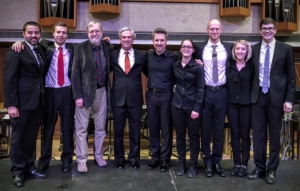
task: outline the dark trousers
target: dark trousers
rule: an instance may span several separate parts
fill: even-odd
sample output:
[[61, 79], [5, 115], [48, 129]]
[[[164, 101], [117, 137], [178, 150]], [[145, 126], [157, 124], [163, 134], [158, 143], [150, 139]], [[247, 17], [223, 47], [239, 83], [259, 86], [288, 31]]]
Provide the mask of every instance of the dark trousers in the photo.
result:
[[59, 114], [61, 120], [61, 124], [62, 141], [63, 147], [62, 149], [61, 160], [63, 164], [72, 164], [72, 159], [74, 152], [74, 143], [73, 139], [74, 129], [74, 103], [72, 95], [72, 90], [70, 86], [66, 87], [60, 88], [45, 88], [45, 100], [44, 119], [43, 123], [44, 123], [43, 139], [41, 156], [39, 159], [39, 165], [48, 166], [50, 162], [52, 154], [52, 145], [54, 129]]
[[[223, 144], [224, 126], [226, 110], [228, 100], [227, 99], [227, 90], [225, 87], [216, 91], [205, 89], [204, 95], [202, 123], [201, 140], [202, 150], [204, 155], [203, 160], [206, 165], [213, 165], [219, 163], [222, 159], [222, 148]], [[212, 136], [212, 151], [210, 147], [211, 140]]]
[[172, 114], [173, 122], [176, 132], [176, 142], [177, 150], [178, 154], [179, 164], [184, 165], [185, 165], [186, 155], [186, 128], [188, 131], [188, 135], [190, 143], [190, 165], [192, 166], [196, 166], [197, 164], [199, 153], [200, 147], [199, 134], [200, 122], [200, 118], [194, 119], [191, 118], [191, 114], [192, 110], [186, 110], [177, 108], [173, 106], [171, 106], [171, 110]]
[[126, 105], [119, 107], [113, 106], [112, 109], [113, 113], [114, 131], [114, 153], [115, 161], [123, 161], [125, 160], [124, 151], [124, 130], [126, 122], [126, 118], [128, 118], [129, 131], [130, 149], [128, 156], [128, 160], [132, 162], [138, 160], [139, 151], [140, 147], [139, 142], [140, 136], [141, 118], [142, 106], [134, 107], [130, 107]]
[[[161, 160], [159, 159], [165, 160], [169, 162], [171, 156], [172, 148], [172, 141], [173, 129], [171, 117], [171, 101], [173, 96], [173, 92], [161, 92], [155, 93], [148, 90], [146, 93], [147, 107], [147, 113], [149, 129], [150, 137], [150, 148], [152, 155], [152, 160]], [[160, 131], [162, 135], [162, 143], [160, 148], [160, 140], [161, 142]]]
[[[265, 94], [264, 95], [261, 91], [257, 103], [251, 106], [252, 116], [252, 124], [253, 140], [254, 158], [254, 162], [258, 171], [262, 171], [271, 169], [276, 170], [279, 165], [280, 141], [280, 133], [282, 121], [283, 111], [283, 107], [276, 107], [272, 106], [269, 93]], [[266, 153], [268, 133], [269, 133], [269, 161], [266, 167]]]
[[230, 128], [231, 132], [231, 147], [232, 145], [234, 164], [236, 165], [240, 165], [247, 166], [250, 155], [250, 134], [251, 112], [251, 105], [231, 104], [229, 102], [227, 109], [227, 115]]
[[19, 175], [29, 171], [35, 170], [35, 164], [34, 166], [35, 157], [36, 141], [38, 132], [42, 119], [43, 111], [42, 106], [40, 101], [38, 105], [35, 110], [19, 110], [20, 117], [16, 118], [11, 118], [12, 131], [11, 135], [10, 144], [10, 160], [12, 164], [11, 171], [12, 175]]

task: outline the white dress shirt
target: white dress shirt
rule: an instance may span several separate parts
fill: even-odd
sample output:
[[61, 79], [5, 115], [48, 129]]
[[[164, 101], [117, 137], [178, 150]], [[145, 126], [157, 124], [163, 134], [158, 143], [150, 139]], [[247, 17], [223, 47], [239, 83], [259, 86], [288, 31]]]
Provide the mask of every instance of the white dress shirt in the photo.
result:
[[204, 70], [205, 84], [211, 86], [217, 86], [222, 85], [226, 83], [226, 62], [228, 55], [226, 50], [222, 43], [219, 41], [216, 45], [218, 46], [216, 47], [218, 66], [218, 82], [216, 83], [213, 82], [213, 65], [212, 54], [213, 50], [212, 46], [213, 44], [209, 40], [208, 42], [204, 48], [203, 53], [203, 57], [202, 55], [204, 66]]
[[[263, 40], [261, 46], [260, 50], [259, 67], [259, 74], [260, 86], [262, 87], [263, 78], [264, 70], [264, 65], [266, 53], [266, 45], [267, 45]], [[274, 40], [269, 44], [269, 54], [270, 52], [269, 59], [269, 71], [268, 78], [270, 79], [270, 74], [272, 62], [275, 48], [275, 44], [276, 42], [275, 37]], [[270, 81], [269, 79], [268, 82], [268, 87], [270, 87]]]

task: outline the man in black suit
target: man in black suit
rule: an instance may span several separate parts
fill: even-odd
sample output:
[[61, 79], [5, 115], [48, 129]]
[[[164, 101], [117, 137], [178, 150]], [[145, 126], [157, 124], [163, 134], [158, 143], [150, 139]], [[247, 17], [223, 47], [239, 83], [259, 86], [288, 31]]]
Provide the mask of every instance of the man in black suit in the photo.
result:
[[[195, 43], [195, 57], [204, 63], [205, 87], [203, 104], [202, 127], [201, 139], [202, 147], [202, 151], [204, 155], [203, 160], [205, 164], [205, 173], [207, 177], [212, 177], [214, 172], [218, 173], [221, 177], [225, 177], [226, 175], [219, 163], [222, 159], [222, 149], [223, 143], [224, 125], [227, 106], [226, 70], [229, 66], [231, 57], [232, 48], [232, 44], [220, 41], [220, 35], [222, 31], [222, 27], [220, 21], [216, 19], [213, 19], [208, 22], [207, 30], [209, 37], [209, 41], [203, 42]], [[210, 147], [211, 137], [211, 132], [213, 137], [212, 144], [212, 151]]]
[[[252, 130], [253, 134], [254, 162], [256, 167], [252, 173], [248, 177], [248, 179], [253, 180], [258, 178], [267, 176], [265, 181], [269, 184], [275, 183], [276, 171], [279, 165], [280, 141], [280, 134], [283, 112], [291, 112], [295, 93], [295, 67], [293, 49], [290, 45], [277, 41], [274, 37], [276, 33], [276, 22], [270, 18], [265, 18], [260, 23], [260, 33], [263, 39], [261, 42], [252, 46], [253, 53], [252, 58], [254, 65], [254, 74], [251, 93], [252, 113]], [[267, 137], [269, 137], [269, 161], [266, 166], [266, 159]]]
[[[74, 103], [72, 94], [71, 79], [71, 71], [74, 53], [74, 45], [69, 43], [64, 43], [68, 37], [68, 29], [66, 23], [58, 22], [53, 28], [53, 32], [54, 42], [41, 39], [40, 44], [46, 55], [47, 63], [45, 70], [45, 98], [44, 121], [44, 126], [41, 156], [38, 163], [38, 170], [41, 171], [48, 169], [52, 154], [52, 144], [54, 129], [59, 114], [61, 123], [62, 143], [62, 147], [61, 162], [63, 163], [62, 172], [69, 172], [71, 169], [72, 158], [74, 153], [74, 143], [73, 139], [74, 125]], [[62, 57], [63, 63], [59, 62]], [[62, 63], [63, 69], [59, 68]]]
[[115, 50], [111, 53], [111, 69], [113, 73], [112, 98], [112, 108], [114, 120], [114, 156], [117, 163], [116, 166], [119, 169], [123, 169], [125, 160], [124, 151], [124, 145], [123, 141], [124, 137], [124, 130], [126, 122], [126, 118], [128, 117], [130, 145], [130, 151], [128, 155], [128, 159], [130, 162], [131, 168], [135, 169], [139, 169], [138, 156], [140, 147], [139, 145], [142, 105], [143, 103], [141, 77], [141, 71], [145, 68], [146, 60], [145, 52], [132, 48], [132, 43], [133, 45], [135, 35], [133, 30], [128, 27], [124, 27], [119, 32], [119, 36], [121, 45], [121, 49]]
[[[71, 71], [74, 53], [74, 45], [69, 43], [64, 43], [68, 37], [68, 28], [66, 24], [62, 22], [59, 22], [53, 26], [53, 35], [55, 42], [42, 39], [39, 43], [46, 55], [46, 65], [44, 73], [45, 79], [45, 94], [44, 92], [45, 101], [43, 123], [44, 124], [41, 156], [38, 163], [37, 171], [41, 172], [49, 168], [49, 166], [52, 154], [52, 144], [54, 129], [59, 113], [61, 120], [62, 143], [63, 147], [62, 149], [61, 160], [63, 164], [62, 168], [62, 172], [69, 172], [71, 168], [72, 159], [74, 151], [74, 143], [73, 139], [74, 125], [74, 105], [71, 86]], [[12, 47], [15, 51], [20, 52], [24, 47], [21, 42], [16, 42]], [[64, 66], [62, 70], [59, 70], [59, 66], [60, 62]], [[58, 60], [62, 58], [62, 63]], [[62, 48], [60, 53], [60, 47]]]
[[4, 72], [4, 86], [5, 106], [11, 119], [12, 129], [10, 147], [10, 158], [12, 165], [11, 169], [13, 186], [20, 187], [24, 185], [24, 179], [25, 175], [36, 178], [46, 178], [46, 175], [38, 173], [34, 164], [35, 158], [34, 153], [36, 145], [36, 140], [40, 124], [42, 119], [43, 105], [43, 76], [42, 76], [45, 66], [45, 56], [38, 44], [41, 32], [41, 28], [38, 23], [31, 21], [24, 24], [23, 29], [23, 34], [25, 41], [23, 44], [25, 48], [20, 54], [10, 49], [8, 50], [5, 59]]
[[109, 91], [110, 82], [109, 81], [110, 57], [110, 53], [113, 49], [113, 46], [105, 42], [101, 41], [103, 31], [100, 23], [96, 21], [91, 21], [87, 27], [87, 33], [89, 40], [80, 43], [75, 46], [74, 55], [74, 59], [72, 69], [71, 79], [73, 91], [73, 96], [76, 105], [75, 112], [76, 150], [77, 171], [80, 173], [86, 173], [88, 170], [86, 163], [88, 159], [88, 147], [87, 138], [88, 134], [87, 129], [91, 111], [92, 112], [95, 126], [94, 137], [94, 152], [95, 162], [98, 166], [103, 167], [107, 166], [107, 162], [103, 158], [103, 153], [102, 148], [106, 134], [105, 129], [107, 110], [107, 100], [109, 100], [109, 95], [107, 99], [106, 87]]

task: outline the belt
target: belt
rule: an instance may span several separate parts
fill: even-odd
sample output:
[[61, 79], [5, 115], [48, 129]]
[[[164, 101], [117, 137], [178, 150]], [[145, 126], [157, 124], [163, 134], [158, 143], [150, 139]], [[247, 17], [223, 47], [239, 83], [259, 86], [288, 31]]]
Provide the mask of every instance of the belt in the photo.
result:
[[97, 82], [97, 89], [99, 89], [105, 87], [105, 85], [99, 85]]
[[164, 93], [171, 92], [171, 90], [169, 89], [164, 89], [152, 88], [148, 88], [148, 90], [154, 93]]
[[224, 85], [214, 86], [205, 85], [205, 89], [212, 90], [213, 91], [217, 91], [227, 86], [225, 85], [227, 84], [222, 84]]

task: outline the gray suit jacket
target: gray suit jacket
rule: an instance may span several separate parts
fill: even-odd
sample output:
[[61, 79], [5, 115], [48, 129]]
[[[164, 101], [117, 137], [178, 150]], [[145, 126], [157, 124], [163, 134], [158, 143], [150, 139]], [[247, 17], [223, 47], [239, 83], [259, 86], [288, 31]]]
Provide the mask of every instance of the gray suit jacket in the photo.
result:
[[[94, 101], [97, 87], [97, 69], [93, 51], [91, 42], [88, 40], [75, 45], [74, 56], [72, 70], [71, 79], [73, 91], [73, 96], [74, 100], [79, 98], [83, 98], [85, 107], [91, 107]], [[109, 75], [110, 63], [110, 53], [113, 49], [113, 46], [105, 42], [101, 41], [103, 47], [106, 60], [107, 68], [107, 77]], [[108, 77], [107, 82], [107, 88], [110, 89], [109, 84], [109, 77]]]

